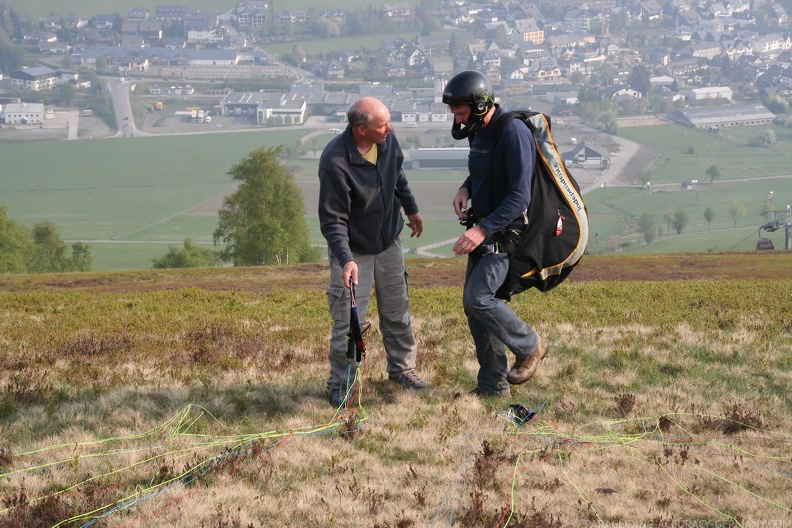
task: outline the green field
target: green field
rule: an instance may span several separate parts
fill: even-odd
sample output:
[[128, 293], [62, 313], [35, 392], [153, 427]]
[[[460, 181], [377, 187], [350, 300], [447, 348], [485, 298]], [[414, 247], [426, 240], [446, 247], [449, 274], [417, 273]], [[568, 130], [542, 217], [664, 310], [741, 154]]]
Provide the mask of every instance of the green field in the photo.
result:
[[[94, 243], [95, 269], [132, 269], [150, 266], [150, 255], [124, 263], [124, 259], [109, 255], [115, 250], [130, 256], [129, 241], [163, 242], [174, 241], [178, 243], [188, 236], [197, 241], [208, 241], [216, 224], [216, 217], [199, 216], [189, 209], [231, 188], [232, 183], [226, 171], [256, 147], [294, 143], [303, 135], [303, 131], [279, 131], [276, 135], [256, 132], [195, 136], [178, 136], [121, 140], [90, 140], [75, 142], [41, 142], [0, 145], [0, 154], [4, 168], [0, 181], [0, 200], [7, 205], [9, 217], [28, 226], [45, 219], [55, 222], [65, 240], [122, 241], [117, 244], [106, 242]], [[167, 252], [167, 246], [160, 246], [160, 253]]]
[[[792, 130], [781, 127], [770, 127], [776, 134], [778, 145], [768, 148], [747, 146], [752, 137], [761, 135], [768, 126], [723, 128], [718, 135], [677, 125], [622, 128], [618, 135], [651, 147], [657, 151], [657, 160], [644, 179], [651, 182], [650, 190], [636, 187], [600, 189], [586, 196], [592, 232], [597, 237], [589, 247], [594, 252], [603, 251], [608, 237], [619, 236], [623, 243], [631, 244], [629, 251], [661, 253], [671, 251], [745, 250], [754, 248], [760, 235], [771, 239], [777, 249], [785, 248], [784, 230], [771, 233], [757, 229], [767, 221], [761, 216], [762, 208], [768, 204], [768, 192], [773, 192], [772, 210], [784, 210], [792, 201], [792, 153], [788, 147], [792, 140]], [[648, 246], [644, 245], [643, 238], [637, 229], [637, 220], [645, 213], [653, 214], [666, 229], [664, 238]], [[680, 236], [671, 228], [670, 235], [662, 217], [666, 211], [684, 209], [689, 220]], [[742, 204], [746, 214], [735, 219], [728, 214], [732, 204]], [[706, 171], [712, 165], [719, 167], [720, 177], [711, 183]], [[713, 209], [715, 216], [709, 227], [703, 215], [707, 206]], [[683, 191], [681, 183], [698, 180], [697, 184]], [[688, 154], [689, 147], [693, 147], [694, 153]], [[641, 175], [635, 174], [634, 179], [638, 181]]]
[[[674, 124], [674, 125], [620, 128], [619, 136], [650, 146], [659, 152], [655, 165], [650, 172], [650, 182], [675, 182], [692, 180], [709, 181], [706, 171], [711, 166], [718, 166], [722, 180], [728, 180], [788, 174], [792, 165], [792, 153], [787, 147], [792, 141], [792, 128], [759, 126], [722, 128], [720, 134], [713, 134], [700, 129], [689, 128]], [[775, 147], [767, 148], [747, 146], [752, 137], [759, 136], [769, 127], [775, 132], [778, 143]], [[687, 154], [690, 147], [695, 149], [695, 154]]]
[[[152, 259], [167, 252], [168, 244], [180, 245], [188, 236], [198, 243], [211, 244], [211, 235], [218, 222], [215, 212], [223, 193], [233, 189], [227, 171], [257, 146], [295, 145], [309, 130], [264, 130], [248, 132], [201, 135], [6, 144], [0, 146], [3, 170], [0, 176], [0, 201], [7, 205], [9, 217], [29, 227], [41, 220], [53, 220], [65, 240], [91, 243], [95, 270], [149, 269]], [[779, 145], [771, 149], [732, 145], [727, 149], [711, 134], [674, 126], [623, 129], [622, 135], [659, 149], [659, 161], [651, 170], [651, 191], [635, 186], [601, 188], [584, 196], [590, 216], [590, 253], [601, 254], [614, 251], [662, 253], [680, 251], [753, 250], [760, 234], [758, 229], [765, 221], [760, 214], [770, 191], [774, 193], [772, 208], [782, 210], [792, 201], [792, 178], [782, 177], [792, 165], [792, 152], [784, 147], [791, 142], [790, 131], [775, 127]], [[457, 237], [462, 229], [454, 219], [450, 201], [465, 175], [460, 171], [407, 171], [426, 222], [424, 235], [420, 239], [405, 237], [405, 246], [412, 251]], [[317, 245], [323, 244], [316, 216], [317, 185], [317, 159], [286, 160], [304, 192], [311, 239]], [[665, 230], [662, 238], [647, 246], [637, 228], [638, 218], [648, 211]], [[684, 208], [689, 222], [679, 236], [663, 222], [663, 213]], [[763, 131], [765, 127], [746, 127], [726, 131], [743, 142]], [[721, 168], [721, 178], [710, 184], [705, 172], [715, 159]], [[732, 203], [742, 203], [747, 214], [735, 220], [728, 215]], [[784, 230], [767, 234], [778, 250], [784, 247]], [[309, 141], [310, 148], [319, 148], [331, 138], [324, 133]], [[432, 255], [451, 256], [450, 246], [430, 249]], [[681, 190], [680, 181], [700, 180], [694, 190]], [[715, 210], [715, 217], [708, 227], [703, 215], [706, 206]], [[695, 145], [695, 155], [687, 154], [689, 145]], [[729, 158], [729, 151], [740, 152]]]
[[[6, 204], [10, 218], [29, 226], [44, 219], [54, 221], [66, 241], [86, 241], [91, 244], [95, 270], [145, 269], [150, 267], [153, 259], [167, 252], [169, 243], [179, 245], [188, 236], [198, 243], [210, 244], [217, 221], [216, 214], [207, 214], [201, 203], [209, 201], [216, 208], [222, 194], [234, 188], [227, 171], [257, 146], [295, 145], [307, 130], [270, 130], [206, 135], [149, 137], [124, 140], [88, 140], [76, 142], [38, 142], [0, 145], [4, 168], [0, 181], [0, 202]], [[447, 187], [447, 191], [428, 190], [432, 195], [419, 196], [425, 203], [427, 219], [449, 218], [435, 227], [428, 225], [427, 232], [419, 239], [406, 237], [405, 246], [410, 249], [448, 239], [461, 229], [453, 219], [450, 201], [464, 175], [458, 171], [423, 171], [410, 174], [417, 189], [424, 182], [435, 182]], [[306, 195], [308, 221], [313, 244], [324, 244], [316, 215], [318, 159], [285, 161]], [[322, 135], [312, 140], [316, 147], [326, 144], [330, 135]]]
[[[792, 201], [792, 179], [787, 178], [705, 184], [700, 186], [700, 191], [647, 191], [633, 188], [603, 189], [586, 196], [592, 234], [597, 239], [590, 245], [592, 249], [602, 246], [608, 237], [620, 236], [623, 242], [643, 243], [642, 235], [637, 231], [637, 221], [643, 213], [653, 214], [666, 233], [661, 240], [651, 245], [633, 249], [642, 252], [693, 251], [714, 250], [753, 249], [760, 234], [758, 229], [765, 221], [760, 213], [767, 202], [768, 191], [774, 191], [773, 205], [777, 209], [784, 209], [787, 202]], [[673, 227], [669, 230], [662, 216], [666, 211], [682, 209], [687, 212], [689, 220], [681, 235], [677, 235]], [[744, 204], [746, 214], [735, 222], [728, 213], [733, 202]], [[783, 231], [768, 233], [762, 230], [761, 236], [770, 238], [778, 249], [784, 247]], [[708, 228], [703, 212], [710, 206], [716, 214]], [[683, 243], [683, 238], [693, 242], [693, 250], [689, 243]]]
[[[53, 13], [62, 16], [73, 15], [88, 17], [98, 14], [106, 14], [117, 13], [125, 17], [128, 9], [132, 7], [147, 8], [152, 15], [162, 3], [148, 0], [132, 3], [122, 0], [72, 0], [67, 5], [53, 0], [6, 0], [6, 4], [18, 13], [35, 17], [47, 16]], [[224, 12], [232, 8], [237, 3], [232, 0], [191, 0], [190, 6], [203, 11], [212, 10], [220, 12]]]
[[[160, 1], [148, 0], [137, 1], [132, 4], [126, 0], [111, 0], [107, 1], [93, 0], [72, 0], [66, 5], [54, 0], [7, 0], [6, 4], [13, 8], [17, 13], [37, 17], [47, 16], [53, 13], [63, 16], [74, 15], [88, 17], [98, 14], [117, 13], [125, 17], [129, 7], [146, 8], [153, 16], [157, 7], [163, 5]], [[295, 0], [286, 5], [279, 5], [278, 9], [306, 10], [310, 8], [325, 9], [323, 8], [349, 9], [372, 5], [381, 5], [387, 2], [379, 0], [362, 4], [356, 0], [336, 0], [330, 6], [313, 0]], [[189, 6], [202, 11], [214, 11], [220, 13], [226, 12], [239, 3], [232, 0], [190, 0]], [[417, 5], [413, 0], [406, 3]]]

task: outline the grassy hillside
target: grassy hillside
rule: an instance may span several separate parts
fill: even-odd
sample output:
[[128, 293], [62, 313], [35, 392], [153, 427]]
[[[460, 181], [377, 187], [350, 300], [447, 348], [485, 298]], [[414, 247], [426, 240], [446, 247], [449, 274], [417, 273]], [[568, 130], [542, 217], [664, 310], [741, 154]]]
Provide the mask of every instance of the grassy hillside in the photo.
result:
[[[514, 388], [510, 399], [480, 401], [463, 394], [475, 385], [476, 364], [460, 301], [464, 259], [413, 259], [409, 264], [413, 317], [419, 344], [419, 370], [433, 386], [417, 394], [389, 384], [376, 316], [360, 373], [363, 389], [347, 408], [331, 409], [325, 397], [326, 349], [330, 326], [324, 291], [328, 270], [320, 265], [1, 277], [0, 284], [0, 473], [4, 478], [0, 525], [15, 526], [177, 526], [524, 526], [547, 527], [630, 522], [643, 525], [683, 521], [736, 526], [790, 522], [789, 446], [792, 427], [792, 325], [786, 307], [792, 294], [792, 259], [786, 252], [607, 257], [586, 257], [567, 282], [547, 294], [529, 292], [514, 299], [515, 310], [553, 343], [534, 380]], [[530, 421], [510, 412], [512, 403], [536, 413]]]

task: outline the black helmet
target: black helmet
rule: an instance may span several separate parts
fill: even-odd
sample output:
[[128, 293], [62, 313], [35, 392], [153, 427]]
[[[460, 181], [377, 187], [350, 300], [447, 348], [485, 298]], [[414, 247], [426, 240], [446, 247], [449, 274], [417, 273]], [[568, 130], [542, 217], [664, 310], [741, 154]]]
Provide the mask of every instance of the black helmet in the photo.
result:
[[471, 105], [471, 116], [466, 123], [458, 124], [454, 121], [452, 128], [452, 136], [458, 140], [467, 137], [482, 126], [484, 117], [494, 105], [494, 94], [491, 84], [485, 75], [477, 71], [470, 70], [459, 73], [450, 79], [444, 88], [442, 100], [444, 104], [453, 105]]

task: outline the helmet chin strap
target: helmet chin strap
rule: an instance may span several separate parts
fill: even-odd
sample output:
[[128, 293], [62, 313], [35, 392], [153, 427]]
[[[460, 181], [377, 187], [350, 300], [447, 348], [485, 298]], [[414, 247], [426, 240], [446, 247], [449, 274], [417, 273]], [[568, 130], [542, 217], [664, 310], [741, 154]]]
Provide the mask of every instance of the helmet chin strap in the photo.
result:
[[465, 138], [469, 135], [469, 131], [465, 125], [454, 121], [452, 125], [451, 134], [452, 132], [452, 137], [456, 140], [460, 140]]
[[483, 117], [477, 116], [474, 120], [470, 120], [465, 123], [458, 123], [454, 120], [451, 131], [452, 137], [456, 140], [460, 140], [466, 138], [471, 134], [480, 128], [483, 123]]

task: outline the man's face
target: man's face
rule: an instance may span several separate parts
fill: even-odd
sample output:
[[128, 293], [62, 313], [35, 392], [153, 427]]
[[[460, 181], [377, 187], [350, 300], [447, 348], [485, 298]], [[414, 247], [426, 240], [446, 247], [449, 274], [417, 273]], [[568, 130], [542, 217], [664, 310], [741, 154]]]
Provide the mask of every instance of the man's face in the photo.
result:
[[390, 123], [390, 113], [384, 108], [373, 116], [372, 120], [368, 127], [365, 127], [364, 134], [367, 138], [377, 144], [383, 143], [388, 135], [392, 130]]
[[456, 124], [460, 124], [467, 123], [470, 117], [473, 108], [469, 105], [449, 105], [449, 109], [454, 116], [455, 122]]

